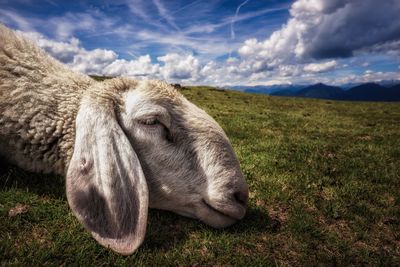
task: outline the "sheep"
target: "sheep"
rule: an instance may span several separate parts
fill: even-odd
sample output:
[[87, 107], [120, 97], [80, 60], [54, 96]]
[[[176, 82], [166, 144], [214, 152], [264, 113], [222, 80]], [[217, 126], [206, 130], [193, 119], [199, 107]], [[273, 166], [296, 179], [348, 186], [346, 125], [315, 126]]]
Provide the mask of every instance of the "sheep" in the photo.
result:
[[100, 244], [124, 255], [132, 254], [142, 243], [145, 235], [149, 208], [168, 210], [184, 216], [194, 218], [216, 228], [226, 227], [243, 218], [245, 214], [248, 200], [248, 187], [240, 169], [237, 157], [224, 131], [212, 117], [189, 101], [172, 86], [164, 82], [153, 80], [137, 80], [121, 77], [99, 82], [84, 74], [76, 73], [50, 56], [24, 37], [0, 24], [0, 155], [10, 162], [28, 171], [63, 175], [65, 179], [67, 200], [74, 215]]

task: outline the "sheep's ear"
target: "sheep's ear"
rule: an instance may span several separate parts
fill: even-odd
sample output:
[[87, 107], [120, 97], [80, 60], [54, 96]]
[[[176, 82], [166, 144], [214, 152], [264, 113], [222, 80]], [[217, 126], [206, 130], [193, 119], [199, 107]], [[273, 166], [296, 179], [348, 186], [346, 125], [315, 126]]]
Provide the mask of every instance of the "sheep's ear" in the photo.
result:
[[114, 111], [100, 109], [90, 104], [82, 104], [77, 116], [76, 125], [76, 137], [74, 151], [68, 168], [66, 180], [67, 196], [70, 207], [77, 218], [100, 244], [122, 254], [127, 255], [133, 253], [143, 241], [146, 230], [148, 207], [148, 191], [146, 181], [138, 157], [117, 121]]

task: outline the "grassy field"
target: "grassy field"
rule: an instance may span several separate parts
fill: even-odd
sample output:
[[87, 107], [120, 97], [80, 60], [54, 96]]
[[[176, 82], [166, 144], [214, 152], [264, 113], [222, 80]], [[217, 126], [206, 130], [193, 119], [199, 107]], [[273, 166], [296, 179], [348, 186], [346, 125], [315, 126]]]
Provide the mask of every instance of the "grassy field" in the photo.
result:
[[[66, 200], [64, 182], [62, 178], [27, 173], [15, 167], [3, 165], [0, 172], [0, 265], [22, 266], [48, 265], [61, 266], [76, 265], [115, 266], [123, 265], [170, 266], [224, 266], [228, 265], [251, 266], [279, 265], [302, 266], [325, 265], [330, 266], [365, 265], [400, 266], [400, 103], [358, 103], [273, 97], [212, 89], [204, 87], [195, 87], [181, 90], [188, 98], [211, 114], [224, 128], [236, 151], [251, 192], [248, 213], [244, 219], [230, 228], [223, 230], [215, 230], [199, 222], [166, 212], [151, 210], [149, 216], [148, 229], [144, 243], [134, 254], [128, 257], [120, 256], [98, 245], [71, 214]], [[10, 216], [9, 211], [17, 206], [23, 211], [20, 215]]]

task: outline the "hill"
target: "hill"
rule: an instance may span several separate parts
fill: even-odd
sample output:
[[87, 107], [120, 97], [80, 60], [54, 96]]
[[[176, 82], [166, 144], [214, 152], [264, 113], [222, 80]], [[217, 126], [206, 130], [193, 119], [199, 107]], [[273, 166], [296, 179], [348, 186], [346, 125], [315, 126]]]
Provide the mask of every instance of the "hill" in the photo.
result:
[[282, 96], [288, 96], [303, 97], [307, 98], [328, 99], [340, 99], [343, 94], [343, 90], [339, 87], [331, 86], [326, 85], [322, 83], [317, 83], [319, 84], [312, 85], [295, 92], [291, 92], [293, 93], [289, 95], [287, 91], [279, 91], [271, 94], [271, 95]]
[[400, 101], [400, 91], [399, 87], [400, 85], [396, 85], [389, 88], [375, 83], [368, 83], [355, 86], [350, 88], [346, 90], [342, 90], [340, 87], [330, 86], [320, 83], [313, 85], [309, 86], [298, 91], [288, 91], [286, 90], [273, 92], [271, 95], [279, 96], [302, 97], [306, 98], [327, 99], [337, 100], [356, 101]]
[[352, 88], [347, 91], [343, 94], [342, 99], [346, 100], [361, 101], [400, 101], [400, 94], [399, 85], [388, 88], [374, 83], [366, 83], [368, 84], [363, 84]]
[[302, 85], [296, 85], [285, 84], [281, 85], [277, 85], [265, 86], [261, 85], [255, 86], [230, 86], [229, 89], [231, 89], [249, 93], [266, 94], [271, 94], [278, 91], [282, 91], [295, 92], [307, 86]]
[[[117, 255], [98, 245], [76, 220], [69, 209], [65, 195], [64, 180], [58, 176], [27, 173], [15, 167], [3, 163], [0, 169], [0, 251], [1, 265], [8, 266], [76, 266], [309, 266], [400, 266], [399, 240], [400, 208], [400, 106], [396, 103], [365, 103], [277, 97], [201, 87], [184, 87], [182, 93], [213, 116], [224, 129], [236, 152], [251, 192], [248, 213], [242, 221], [227, 229], [213, 229], [199, 222], [168, 212], [153, 210], [149, 213], [147, 233], [143, 244], [134, 255], [128, 257]], [[21, 214], [14, 216], [9, 215], [11, 208], [26, 207]]]

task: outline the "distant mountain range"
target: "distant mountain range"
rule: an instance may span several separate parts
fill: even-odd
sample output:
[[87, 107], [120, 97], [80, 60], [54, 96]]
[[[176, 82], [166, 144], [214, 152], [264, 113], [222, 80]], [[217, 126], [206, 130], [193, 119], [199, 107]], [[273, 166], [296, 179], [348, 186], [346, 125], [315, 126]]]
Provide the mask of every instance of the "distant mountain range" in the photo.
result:
[[341, 87], [326, 85], [322, 83], [318, 83], [310, 86], [292, 85], [262, 86], [253, 86], [255, 87], [245, 86], [240, 87], [238, 86], [231, 88], [233, 89], [251, 93], [256, 93], [267, 94], [277, 96], [298, 97], [322, 99], [358, 101], [400, 101], [400, 82], [396, 84], [393, 82], [391, 83], [387, 82], [382, 84], [372, 83], [367, 83], [349, 87], [345, 86]]
[[265, 86], [260, 85], [256, 86], [233, 86], [229, 88], [235, 90], [236, 90], [244, 92], [253, 93], [265, 94], [269, 94], [280, 91], [297, 91], [303, 88], [307, 87], [307, 85], [279, 85]]

